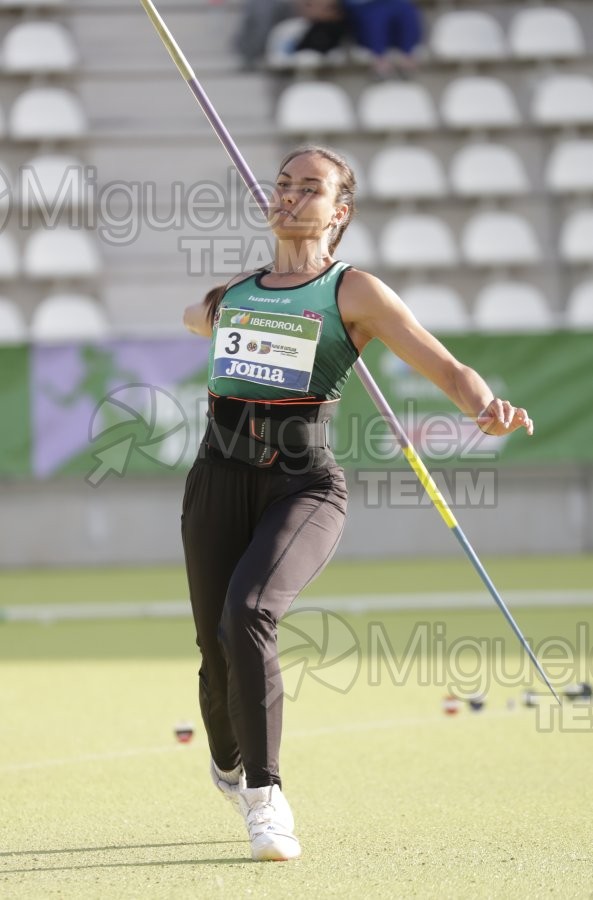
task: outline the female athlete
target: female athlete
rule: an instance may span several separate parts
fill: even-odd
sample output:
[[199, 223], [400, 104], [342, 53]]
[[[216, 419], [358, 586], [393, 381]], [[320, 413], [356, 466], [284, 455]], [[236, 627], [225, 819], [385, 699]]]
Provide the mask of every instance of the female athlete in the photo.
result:
[[282, 685], [277, 652], [277, 624], [303, 589], [319, 574], [335, 552], [345, 522], [347, 495], [343, 472], [334, 459], [328, 443], [328, 425], [354, 361], [374, 337], [436, 385], [487, 433], [502, 436], [522, 427], [531, 435], [534, 427], [526, 411], [498, 398], [476, 372], [460, 362], [416, 320], [399, 297], [377, 277], [336, 260], [333, 254], [354, 213], [355, 180], [348, 163], [333, 151], [319, 146], [296, 149], [282, 161], [269, 210], [269, 224], [276, 238], [273, 262], [265, 268], [238, 276], [185, 311], [184, 324], [191, 331], [210, 338], [208, 426], [197, 459], [188, 476], [182, 511], [182, 532], [191, 600], [202, 661], [199, 676], [200, 707], [210, 747], [212, 780], [245, 818], [254, 860], [287, 860], [301, 855], [291, 811], [282, 789], [279, 761], [282, 721]]

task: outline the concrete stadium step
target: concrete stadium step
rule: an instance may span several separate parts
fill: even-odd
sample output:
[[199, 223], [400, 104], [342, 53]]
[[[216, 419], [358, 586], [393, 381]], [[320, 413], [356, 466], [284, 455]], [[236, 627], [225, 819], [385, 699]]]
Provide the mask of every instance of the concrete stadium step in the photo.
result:
[[103, 286], [101, 292], [101, 300], [115, 333], [130, 335], [161, 334], [182, 336], [187, 333], [182, 323], [183, 311], [188, 305], [199, 302], [210, 288], [220, 282], [215, 279], [199, 278], [179, 278], [174, 276], [165, 278], [152, 277], [149, 281], [139, 278], [116, 281], [111, 281]]
[[[244, 210], [247, 191], [213, 133], [198, 140], [177, 141], [164, 147], [159, 143], [145, 146], [140, 155], [135, 143], [120, 143], [116, 150], [111, 142], [97, 141], [89, 146], [85, 155], [85, 162], [96, 169], [96, 177], [99, 187], [107, 185], [129, 185], [132, 190], [154, 191], [159, 206], [171, 206], [178, 196], [177, 184], [182, 184], [182, 194], [186, 198], [192, 189], [198, 190], [198, 186], [212, 186], [214, 200], [222, 199]], [[258, 137], [241, 142], [241, 152], [257, 179], [262, 183], [273, 181], [284, 148], [275, 141], [263, 145]], [[199, 192], [194, 198], [196, 204], [206, 195]], [[153, 194], [145, 194], [151, 199]]]
[[[162, 61], [167, 61], [168, 55], [142, 7], [138, 3], [107, 13], [103, 10], [89, 11], [77, 10], [62, 18], [73, 32], [85, 66], [103, 65], [107, 59], [110, 65], [117, 69], [120, 65], [131, 67], [136, 64], [142, 67], [153, 64], [160, 67]], [[160, 4], [160, 10], [174, 36], [191, 65], [199, 66], [201, 59], [231, 52], [233, 37], [239, 24], [240, 16], [238, 12], [227, 10], [223, 7], [206, 7], [183, 10], [175, 9], [168, 10], [166, 4]]]
[[[169, 73], [149, 78], [142, 76], [131, 76], [115, 84], [112, 78], [82, 74], [76, 88], [82, 99], [93, 129], [119, 124], [127, 129], [152, 123], [153, 130], [186, 127], [192, 128], [196, 121], [205, 119], [190, 92], [184, 85], [173, 66]], [[247, 123], [272, 123], [273, 101], [270, 84], [266, 76], [257, 74], [230, 74], [217, 77], [207, 77], [201, 84], [224, 121], [229, 118]]]

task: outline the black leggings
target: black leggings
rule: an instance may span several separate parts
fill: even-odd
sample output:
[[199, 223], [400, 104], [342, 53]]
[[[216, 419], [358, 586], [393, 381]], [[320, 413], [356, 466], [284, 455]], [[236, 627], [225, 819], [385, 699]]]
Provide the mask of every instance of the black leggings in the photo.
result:
[[249, 788], [281, 783], [279, 771], [279, 753], [282, 723], [282, 685], [277, 652], [277, 621], [286, 613], [296, 597], [330, 560], [341, 536], [346, 515], [347, 493], [342, 469], [333, 465], [294, 475], [221, 458], [214, 450], [202, 451], [188, 476], [183, 504], [182, 533], [191, 601], [202, 660], [199, 676], [200, 706], [212, 757], [219, 767], [228, 771], [243, 762]]

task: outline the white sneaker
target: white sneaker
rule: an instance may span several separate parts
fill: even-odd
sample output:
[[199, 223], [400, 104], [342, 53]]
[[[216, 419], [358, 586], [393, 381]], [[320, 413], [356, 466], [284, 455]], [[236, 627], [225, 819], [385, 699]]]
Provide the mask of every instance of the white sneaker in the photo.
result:
[[252, 858], [257, 861], [282, 861], [296, 858], [301, 855], [300, 845], [293, 833], [294, 821], [288, 802], [277, 785], [242, 790], [239, 794], [239, 804], [245, 820], [249, 834]]
[[221, 770], [215, 763], [211, 758], [210, 771], [211, 777], [214, 784], [217, 788], [232, 805], [240, 815], [243, 813], [239, 804], [239, 793], [246, 788], [246, 782], [244, 772], [241, 764], [232, 770], [228, 771]]

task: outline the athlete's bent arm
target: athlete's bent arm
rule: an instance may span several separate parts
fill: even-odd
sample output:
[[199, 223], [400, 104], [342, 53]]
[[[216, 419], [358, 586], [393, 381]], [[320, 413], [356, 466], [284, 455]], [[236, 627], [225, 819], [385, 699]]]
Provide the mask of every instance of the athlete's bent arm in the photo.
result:
[[216, 311], [227, 289], [237, 283], [248, 277], [249, 273], [242, 273], [232, 278], [226, 285], [219, 285], [209, 290], [201, 302], [187, 307], [184, 312], [183, 319], [184, 326], [191, 332], [210, 339], [213, 333], [213, 324]]
[[212, 335], [212, 325], [210, 320], [209, 311], [204, 300], [202, 302], [188, 306], [185, 310], [183, 316], [183, 325], [191, 332], [204, 337], [210, 338]]
[[463, 413], [472, 417], [491, 434], [502, 435], [523, 427], [532, 435], [533, 425], [524, 409], [514, 407], [510, 402], [496, 398], [483, 378], [473, 369], [461, 363], [431, 334], [421, 325], [398, 295], [374, 275], [356, 270], [346, 273], [341, 287], [339, 304], [342, 317], [359, 352], [373, 338], [378, 338], [395, 354], [439, 387]]

